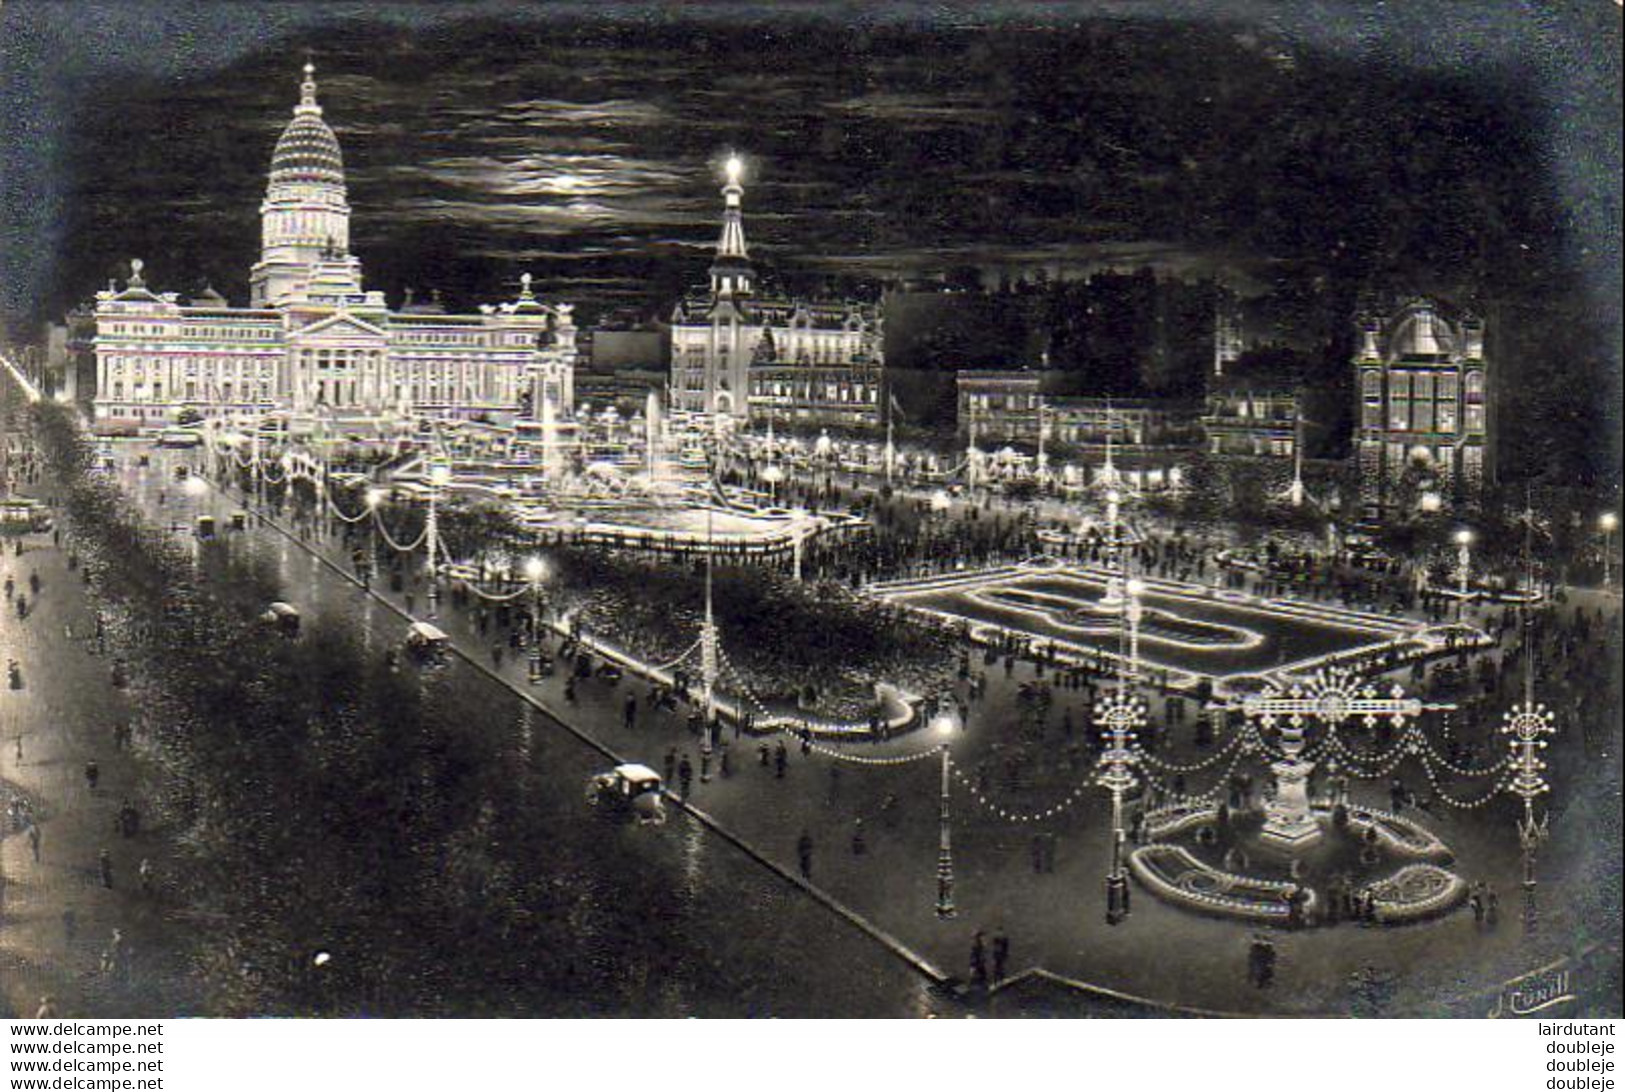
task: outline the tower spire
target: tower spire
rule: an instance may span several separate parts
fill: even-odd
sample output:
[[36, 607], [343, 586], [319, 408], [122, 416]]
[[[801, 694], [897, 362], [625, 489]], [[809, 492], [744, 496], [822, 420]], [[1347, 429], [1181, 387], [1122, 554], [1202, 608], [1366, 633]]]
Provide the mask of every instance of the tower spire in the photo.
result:
[[724, 198], [723, 223], [717, 246], [716, 258], [711, 268], [712, 292], [717, 295], [742, 295], [750, 293], [753, 275], [743, 228], [742, 209], [743, 188], [741, 184], [743, 162], [738, 155], [730, 155], [724, 165], [726, 181], [721, 192]]
[[301, 101], [295, 110], [295, 114], [311, 114], [320, 115], [322, 111], [317, 101], [316, 96], [317, 89], [314, 77], [315, 68], [313, 62], [307, 57], [303, 70], [303, 79], [301, 85]]

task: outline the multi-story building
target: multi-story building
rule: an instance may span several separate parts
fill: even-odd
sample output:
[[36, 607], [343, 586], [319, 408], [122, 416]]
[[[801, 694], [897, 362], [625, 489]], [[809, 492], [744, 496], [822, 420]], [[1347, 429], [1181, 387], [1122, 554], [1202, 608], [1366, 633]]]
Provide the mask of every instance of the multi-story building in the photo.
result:
[[381, 292], [364, 290], [360, 260], [349, 252], [349, 216], [341, 149], [317, 102], [313, 68], [307, 63], [298, 106], [275, 146], [263, 204], [261, 257], [250, 272], [250, 307], [233, 307], [212, 289], [184, 303], [172, 292], [153, 292], [135, 260], [127, 286], [100, 292], [95, 301], [96, 419], [104, 430], [171, 422], [189, 408], [204, 414], [281, 411], [360, 417], [390, 414], [430, 414], [493, 418], [550, 405], [555, 420], [567, 420], [573, 403], [574, 329], [570, 307], [537, 301], [524, 274], [518, 299], [463, 316], [436, 307], [389, 308]]
[[1046, 403], [1046, 386], [1055, 379], [1056, 373], [1037, 370], [961, 370], [956, 373], [957, 424], [960, 437], [983, 447], [999, 444], [1037, 445]]
[[1412, 484], [1424, 484], [1445, 503], [1472, 504], [1493, 477], [1493, 419], [1489, 362], [1485, 354], [1485, 325], [1481, 319], [1426, 298], [1416, 298], [1386, 312], [1366, 314], [1359, 321], [1359, 347], [1355, 355], [1357, 411], [1355, 431], [1363, 513], [1372, 520], [1391, 515], [1405, 507]]
[[1194, 447], [1199, 439], [1197, 413], [1193, 403], [1177, 399], [1121, 399], [1061, 396], [1046, 403], [1045, 418], [1049, 441], [1058, 448], [1091, 449], [1104, 447], [1109, 440], [1119, 447], [1150, 449], [1186, 449]]
[[1296, 456], [1300, 433], [1301, 389], [1294, 383], [1284, 380], [1271, 380], [1242, 376], [1228, 375], [1211, 379], [1201, 424], [1206, 450], [1212, 455], [1290, 459]]
[[671, 326], [671, 405], [675, 411], [730, 423], [771, 420], [812, 426], [875, 427], [881, 423], [882, 350], [880, 313], [872, 306], [852, 301], [804, 300], [762, 289], [748, 254], [742, 215], [741, 163], [733, 157], [727, 163], [723, 223], [708, 289], [689, 294], [674, 309]]

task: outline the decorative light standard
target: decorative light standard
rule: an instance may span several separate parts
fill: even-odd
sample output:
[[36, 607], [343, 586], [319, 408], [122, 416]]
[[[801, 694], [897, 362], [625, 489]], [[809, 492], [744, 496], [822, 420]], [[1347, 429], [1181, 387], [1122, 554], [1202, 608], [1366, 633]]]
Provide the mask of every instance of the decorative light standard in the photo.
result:
[[1107, 898], [1106, 922], [1110, 925], [1119, 924], [1128, 917], [1130, 908], [1130, 891], [1125, 865], [1127, 835], [1123, 824], [1123, 803], [1125, 794], [1138, 783], [1134, 767], [1137, 762], [1135, 747], [1137, 732], [1146, 722], [1146, 710], [1142, 701], [1125, 686], [1111, 691], [1095, 707], [1095, 724], [1105, 734], [1107, 745], [1101, 756], [1097, 782], [1111, 793], [1111, 858], [1105, 886]]
[[1130, 578], [1125, 583], [1124, 617], [1127, 623], [1128, 647], [1128, 655], [1125, 678], [1131, 684], [1139, 680], [1139, 629], [1143, 614], [1143, 606], [1141, 598], [1146, 590], [1144, 582], [1137, 578]]
[[442, 460], [435, 458], [430, 461], [428, 471], [429, 487], [428, 509], [425, 527], [426, 558], [428, 583], [427, 596], [429, 620], [437, 618], [438, 591], [437, 572], [437, 557], [439, 540], [438, 523], [438, 500], [440, 491], [451, 479], [451, 468]]
[[793, 578], [798, 583], [803, 581], [804, 546], [806, 537], [807, 520], [811, 517], [807, 509], [797, 506], [792, 512]]
[[713, 524], [713, 509], [707, 508], [705, 591], [705, 612], [700, 634], [703, 709], [701, 730], [701, 782], [708, 782], [711, 777], [710, 767], [713, 750], [712, 738], [717, 716], [717, 684], [720, 673], [720, 637], [714, 614], [713, 577], [714, 553]]
[[1510, 791], [1523, 800], [1524, 810], [1518, 822], [1519, 841], [1523, 852], [1524, 923], [1526, 932], [1534, 932], [1537, 920], [1536, 903], [1535, 855], [1538, 847], [1549, 835], [1549, 810], [1537, 823], [1533, 806], [1536, 798], [1547, 793], [1550, 787], [1545, 776], [1547, 765], [1538, 753], [1549, 745], [1545, 738], [1556, 733], [1554, 714], [1527, 696], [1525, 701], [1506, 712], [1501, 731], [1508, 736], [1514, 774], [1509, 786]]
[[958, 720], [951, 702], [942, 707], [932, 720], [932, 726], [941, 738], [940, 749], [941, 754], [939, 820], [939, 848], [937, 868], [937, 889], [936, 916], [942, 920], [956, 916], [951, 838], [950, 807], [950, 789], [951, 767], [950, 740], [958, 726]]
[[366, 576], [369, 587], [374, 574], [378, 559], [377, 534], [378, 509], [387, 495], [384, 489], [377, 487], [370, 487], [365, 494], [365, 502], [369, 517], [368, 526], [369, 553], [366, 568]]
[[762, 479], [767, 482], [770, 488], [770, 496], [775, 507], [779, 502], [779, 487], [785, 476], [784, 470], [776, 463], [770, 463], [762, 472]]
[[1604, 536], [1603, 555], [1603, 588], [1605, 592], [1612, 590], [1612, 580], [1611, 557], [1613, 536], [1618, 526], [1618, 517], [1616, 513], [1609, 511], [1601, 514], [1598, 520], [1598, 525]]
[[540, 557], [532, 557], [525, 562], [525, 574], [529, 583], [530, 595], [530, 616], [531, 644], [529, 660], [529, 679], [533, 684], [541, 679], [541, 662], [542, 646], [540, 601], [542, 581], [546, 574], [546, 564]]
[[1456, 573], [1458, 581], [1458, 622], [1463, 618], [1469, 591], [1471, 555], [1471, 547], [1474, 537], [1473, 532], [1467, 528], [1462, 528], [1455, 531], [1454, 540], [1457, 545], [1457, 568]]
[[1124, 598], [1123, 545], [1121, 534], [1121, 511], [1122, 495], [1119, 489], [1112, 487], [1105, 492], [1107, 530], [1106, 553], [1108, 576], [1107, 586], [1102, 600], [1103, 605], [1114, 606], [1121, 604]]

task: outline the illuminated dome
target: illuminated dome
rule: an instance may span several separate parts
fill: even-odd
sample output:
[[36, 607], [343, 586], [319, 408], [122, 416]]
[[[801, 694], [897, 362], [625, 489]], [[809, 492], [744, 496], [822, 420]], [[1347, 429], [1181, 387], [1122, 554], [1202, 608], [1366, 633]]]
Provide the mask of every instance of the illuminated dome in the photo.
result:
[[276, 145], [272, 156], [269, 180], [271, 185], [324, 183], [342, 186], [344, 182], [342, 153], [335, 135], [322, 117], [322, 111], [315, 98], [316, 91], [312, 65], [306, 64], [301, 101], [294, 109], [294, 117], [283, 132]]

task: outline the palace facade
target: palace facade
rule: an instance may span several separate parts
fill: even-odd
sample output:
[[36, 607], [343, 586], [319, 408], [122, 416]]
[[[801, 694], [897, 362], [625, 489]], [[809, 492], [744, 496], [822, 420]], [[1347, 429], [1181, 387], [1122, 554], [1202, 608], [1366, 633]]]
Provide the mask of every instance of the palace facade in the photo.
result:
[[556, 420], [567, 420], [573, 403], [575, 332], [570, 305], [548, 305], [535, 298], [526, 273], [517, 299], [467, 315], [445, 314], [437, 308], [390, 308], [381, 292], [365, 290], [360, 260], [350, 253], [349, 215], [341, 149], [317, 102], [312, 66], [306, 65], [299, 103], [274, 149], [263, 203], [260, 259], [250, 271], [250, 307], [234, 307], [211, 289], [183, 303], [177, 293], [149, 289], [138, 259], [124, 288], [112, 285], [95, 300], [96, 420], [102, 430], [159, 425], [175, 421], [186, 411], [201, 414], [288, 412], [354, 418], [425, 414], [498, 419], [550, 407]]
[[1406, 510], [1431, 495], [1442, 505], [1474, 505], [1493, 478], [1493, 422], [1489, 363], [1485, 350], [1485, 323], [1475, 315], [1452, 311], [1433, 299], [1417, 298], [1385, 311], [1368, 313], [1359, 320], [1359, 347], [1355, 356], [1357, 410], [1355, 433], [1363, 514], [1368, 520], [1415, 513]]

